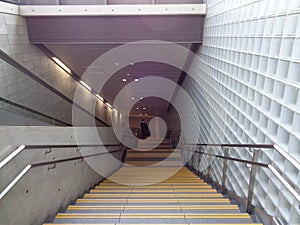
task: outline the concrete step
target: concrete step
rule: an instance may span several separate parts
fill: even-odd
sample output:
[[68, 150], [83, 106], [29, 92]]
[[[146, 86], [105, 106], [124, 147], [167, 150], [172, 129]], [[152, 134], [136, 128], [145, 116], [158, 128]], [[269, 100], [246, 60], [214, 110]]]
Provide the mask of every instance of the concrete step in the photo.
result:
[[142, 213], [151, 213], [149, 214], [158, 213], [195, 213], [199, 214], [211, 213], [213, 209], [214, 213], [232, 213], [230, 214], [236, 213], [240, 213], [238, 206], [234, 205], [201, 205], [203, 206], [195, 205], [188, 205], [184, 206], [176, 205], [162, 205], [158, 207], [155, 205], [132, 205], [106, 206], [84, 205], [86, 206], [78, 205], [68, 206], [66, 213], [82, 213], [86, 212], [91, 213], [123, 213], [127, 214]]
[[[79, 224], [83, 225], [94, 224], [103, 225], [107, 224], [112, 225], [116, 225], [120, 224], [127, 225], [173, 224], [190, 225], [198, 224], [215, 225], [235, 224], [246, 225], [254, 224], [251, 220], [249, 214], [241, 213], [237, 205], [231, 204], [229, 199], [224, 197], [209, 185], [185, 168], [181, 168], [181, 164], [180, 157], [171, 157], [163, 167], [158, 160], [168, 156], [173, 151], [169, 149], [165, 151], [161, 150], [146, 152], [128, 151], [126, 163], [134, 163], [138, 166], [125, 166], [86, 194], [82, 198], [77, 200], [75, 204], [68, 207], [65, 213], [58, 213], [52, 225], [56, 225]], [[122, 181], [130, 185], [115, 183], [114, 180]], [[157, 163], [157, 166], [146, 166], [153, 163]], [[151, 185], [146, 185], [148, 181]], [[157, 179], [161, 182], [156, 183]]]
[[137, 224], [144, 223], [159, 223], [163, 224], [176, 223], [186, 223], [186, 222], [194, 224], [218, 223], [224, 220], [229, 223], [247, 223], [251, 222], [250, 215], [242, 213], [237, 214], [223, 213], [219, 214], [215, 213], [202, 214], [182, 213], [132, 213], [134, 214], [126, 213], [59, 213], [56, 217], [55, 222], [78, 222], [83, 221], [87, 224], [96, 222], [101, 223], [110, 221], [114, 223], [119, 223], [124, 224], [133, 223]]
[[129, 193], [113, 194], [101, 193], [93, 194], [89, 193], [84, 195], [84, 198], [112, 198], [110, 197], [119, 198], [154, 198], [156, 199], [168, 197], [166, 198], [175, 198], [179, 197], [180, 198], [217, 198], [222, 197], [222, 194], [216, 193], [208, 194], [196, 193], [189, 194], [191, 193], [174, 193], [170, 194], [162, 193], [149, 193], [145, 194], [135, 193]]
[[110, 198], [102, 199], [94, 199], [90, 198], [92, 199], [79, 199], [76, 201], [76, 205], [81, 204], [110, 205], [114, 204], [114, 205], [118, 204], [125, 205], [135, 205], [140, 204], [138, 205], [146, 204], [144, 205], [155, 204], [163, 205], [168, 204], [185, 205], [192, 204], [196, 204], [200, 205], [205, 204], [224, 204], [226, 203], [230, 204], [230, 203], [229, 199], [221, 198], [206, 198], [198, 199], [178, 198], [174, 199], [170, 198], [152, 199], [139, 198], [133, 199], [135, 198], [125, 199], [119, 199], [121, 198], [115, 199]]

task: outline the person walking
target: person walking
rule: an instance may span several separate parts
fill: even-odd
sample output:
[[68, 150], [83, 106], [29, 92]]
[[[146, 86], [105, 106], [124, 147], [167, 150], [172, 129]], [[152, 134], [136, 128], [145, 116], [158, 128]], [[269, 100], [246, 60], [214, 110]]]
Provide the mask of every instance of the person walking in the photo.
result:
[[151, 135], [150, 131], [147, 124], [144, 119], [142, 119], [140, 124], [141, 130], [142, 139], [145, 139]]

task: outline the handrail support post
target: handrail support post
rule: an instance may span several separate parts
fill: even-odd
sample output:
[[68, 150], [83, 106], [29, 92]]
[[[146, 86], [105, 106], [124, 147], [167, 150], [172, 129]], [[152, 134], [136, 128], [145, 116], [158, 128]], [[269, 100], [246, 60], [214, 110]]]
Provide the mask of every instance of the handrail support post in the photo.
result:
[[[258, 167], [254, 164], [253, 164], [251, 168], [250, 177], [248, 188], [248, 194], [246, 206], [246, 212], [250, 214], [254, 213], [253, 212], [253, 208], [251, 202], [252, 204], [253, 193], [254, 189], [255, 179]], [[255, 149], [253, 153], [252, 162], [256, 163], [258, 162], [259, 154], [259, 150]]]
[[226, 181], [226, 176], [228, 165], [228, 159], [227, 159], [229, 156], [229, 149], [225, 147], [224, 150], [224, 156], [225, 158], [223, 160], [223, 165], [222, 178], [222, 182], [221, 193], [224, 194], [226, 193], [226, 189], [225, 185]]

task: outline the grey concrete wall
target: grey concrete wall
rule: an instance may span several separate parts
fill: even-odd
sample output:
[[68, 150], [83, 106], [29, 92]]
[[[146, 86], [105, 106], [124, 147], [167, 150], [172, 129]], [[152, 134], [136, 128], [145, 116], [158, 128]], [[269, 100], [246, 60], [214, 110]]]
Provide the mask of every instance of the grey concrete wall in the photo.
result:
[[[58, 66], [36, 46], [30, 44], [26, 24], [25, 19], [17, 15], [0, 13], [0, 49], [11, 57], [35, 75], [40, 78], [72, 100], [76, 89], [79, 88], [87, 101], [94, 99], [96, 102], [96, 97], [89, 93], [68, 74]], [[0, 59], [0, 96], [8, 100], [35, 110], [46, 115], [68, 123], [72, 123], [72, 105], [65, 100], [50, 91], [10, 65]], [[112, 111], [107, 109], [100, 101], [95, 110], [97, 116], [107, 124], [111, 124], [111, 117]], [[87, 117], [86, 113], [82, 113], [81, 118]], [[84, 126], [89, 126], [92, 124], [81, 124]]]
[[[59, 209], [67, 206], [70, 202], [75, 200], [80, 195], [87, 191], [105, 177], [109, 176], [123, 164], [112, 161], [112, 155], [119, 160], [121, 156], [120, 152], [96, 156], [93, 160], [78, 160], [58, 164], [33, 168], [12, 188], [4, 198], [0, 200], [0, 224], [11, 225], [19, 224], [26, 225], [37, 225], [42, 224], [49, 215], [54, 215]], [[91, 128], [79, 128], [37, 127], [6, 127], [2, 126], [0, 129], [0, 162], [20, 144], [30, 145], [65, 144], [97, 144], [99, 139], [98, 135], [93, 132]], [[0, 170], [0, 192], [29, 164], [57, 160], [84, 155], [98, 153], [107, 151], [102, 147], [87, 147], [83, 148], [63, 148], [55, 149], [43, 148], [39, 149], [25, 150], [17, 156], [8, 164]], [[104, 144], [119, 144], [111, 128], [100, 128], [98, 132]], [[109, 147], [108, 151], [120, 149], [118, 147]], [[75, 141], [74, 128], [79, 136]]]
[[18, 114], [15, 112], [11, 112], [0, 108], [0, 124], [7, 125], [14, 125], [18, 126], [22, 125], [25, 126], [31, 124], [29, 125], [45, 126], [49, 126], [53, 124], [49, 123], [39, 120], [32, 118], [27, 117], [24, 115]]

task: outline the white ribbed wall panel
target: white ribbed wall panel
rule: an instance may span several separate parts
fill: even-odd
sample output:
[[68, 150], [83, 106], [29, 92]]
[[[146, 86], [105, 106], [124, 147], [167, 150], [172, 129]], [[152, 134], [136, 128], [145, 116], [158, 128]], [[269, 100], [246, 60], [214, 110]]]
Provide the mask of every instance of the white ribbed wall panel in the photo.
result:
[[[198, 53], [199, 56], [210, 69], [195, 65], [190, 68], [191, 74], [196, 73], [201, 85], [197, 85], [191, 78], [187, 78], [183, 85], [198, 105], [200, 124], [193, 132], [200, 132], [199, 141], [203, 143], [275, 143], [279, 145], [296, 159], [300, 161], [300, 0], [223, 0], [219, 1], [207, 0], [208, 5], [204, 31], [203, 44]], [[286, 224], [299, 224], [300, 218], [299, 204], [270, 172], [266, 169], [259, 169], [256, 180], [253, 203], [256, 207], [264, 209], [269, 215], [280, 217]], [[245, 164], [230, 162], [227, 173], [228, 177], [226, 185], [229, 190], [234, 190], [239, 196], [246, 198], [250, 171]], [[267, 150], [260, 154], [260, 162], [272, 163], [299, 193], [300, 173], [294, 168], [280, 155], [272, 150]], [[222, 168], [222, 161], [216, 160], [211, 165], [212, 176], [215, 181], [221, 182]], [[230, 156], [250, 160], [253, 154], [246, 149], [230, 149]], [[222, 97], [221, 101], [214, 101]]]

